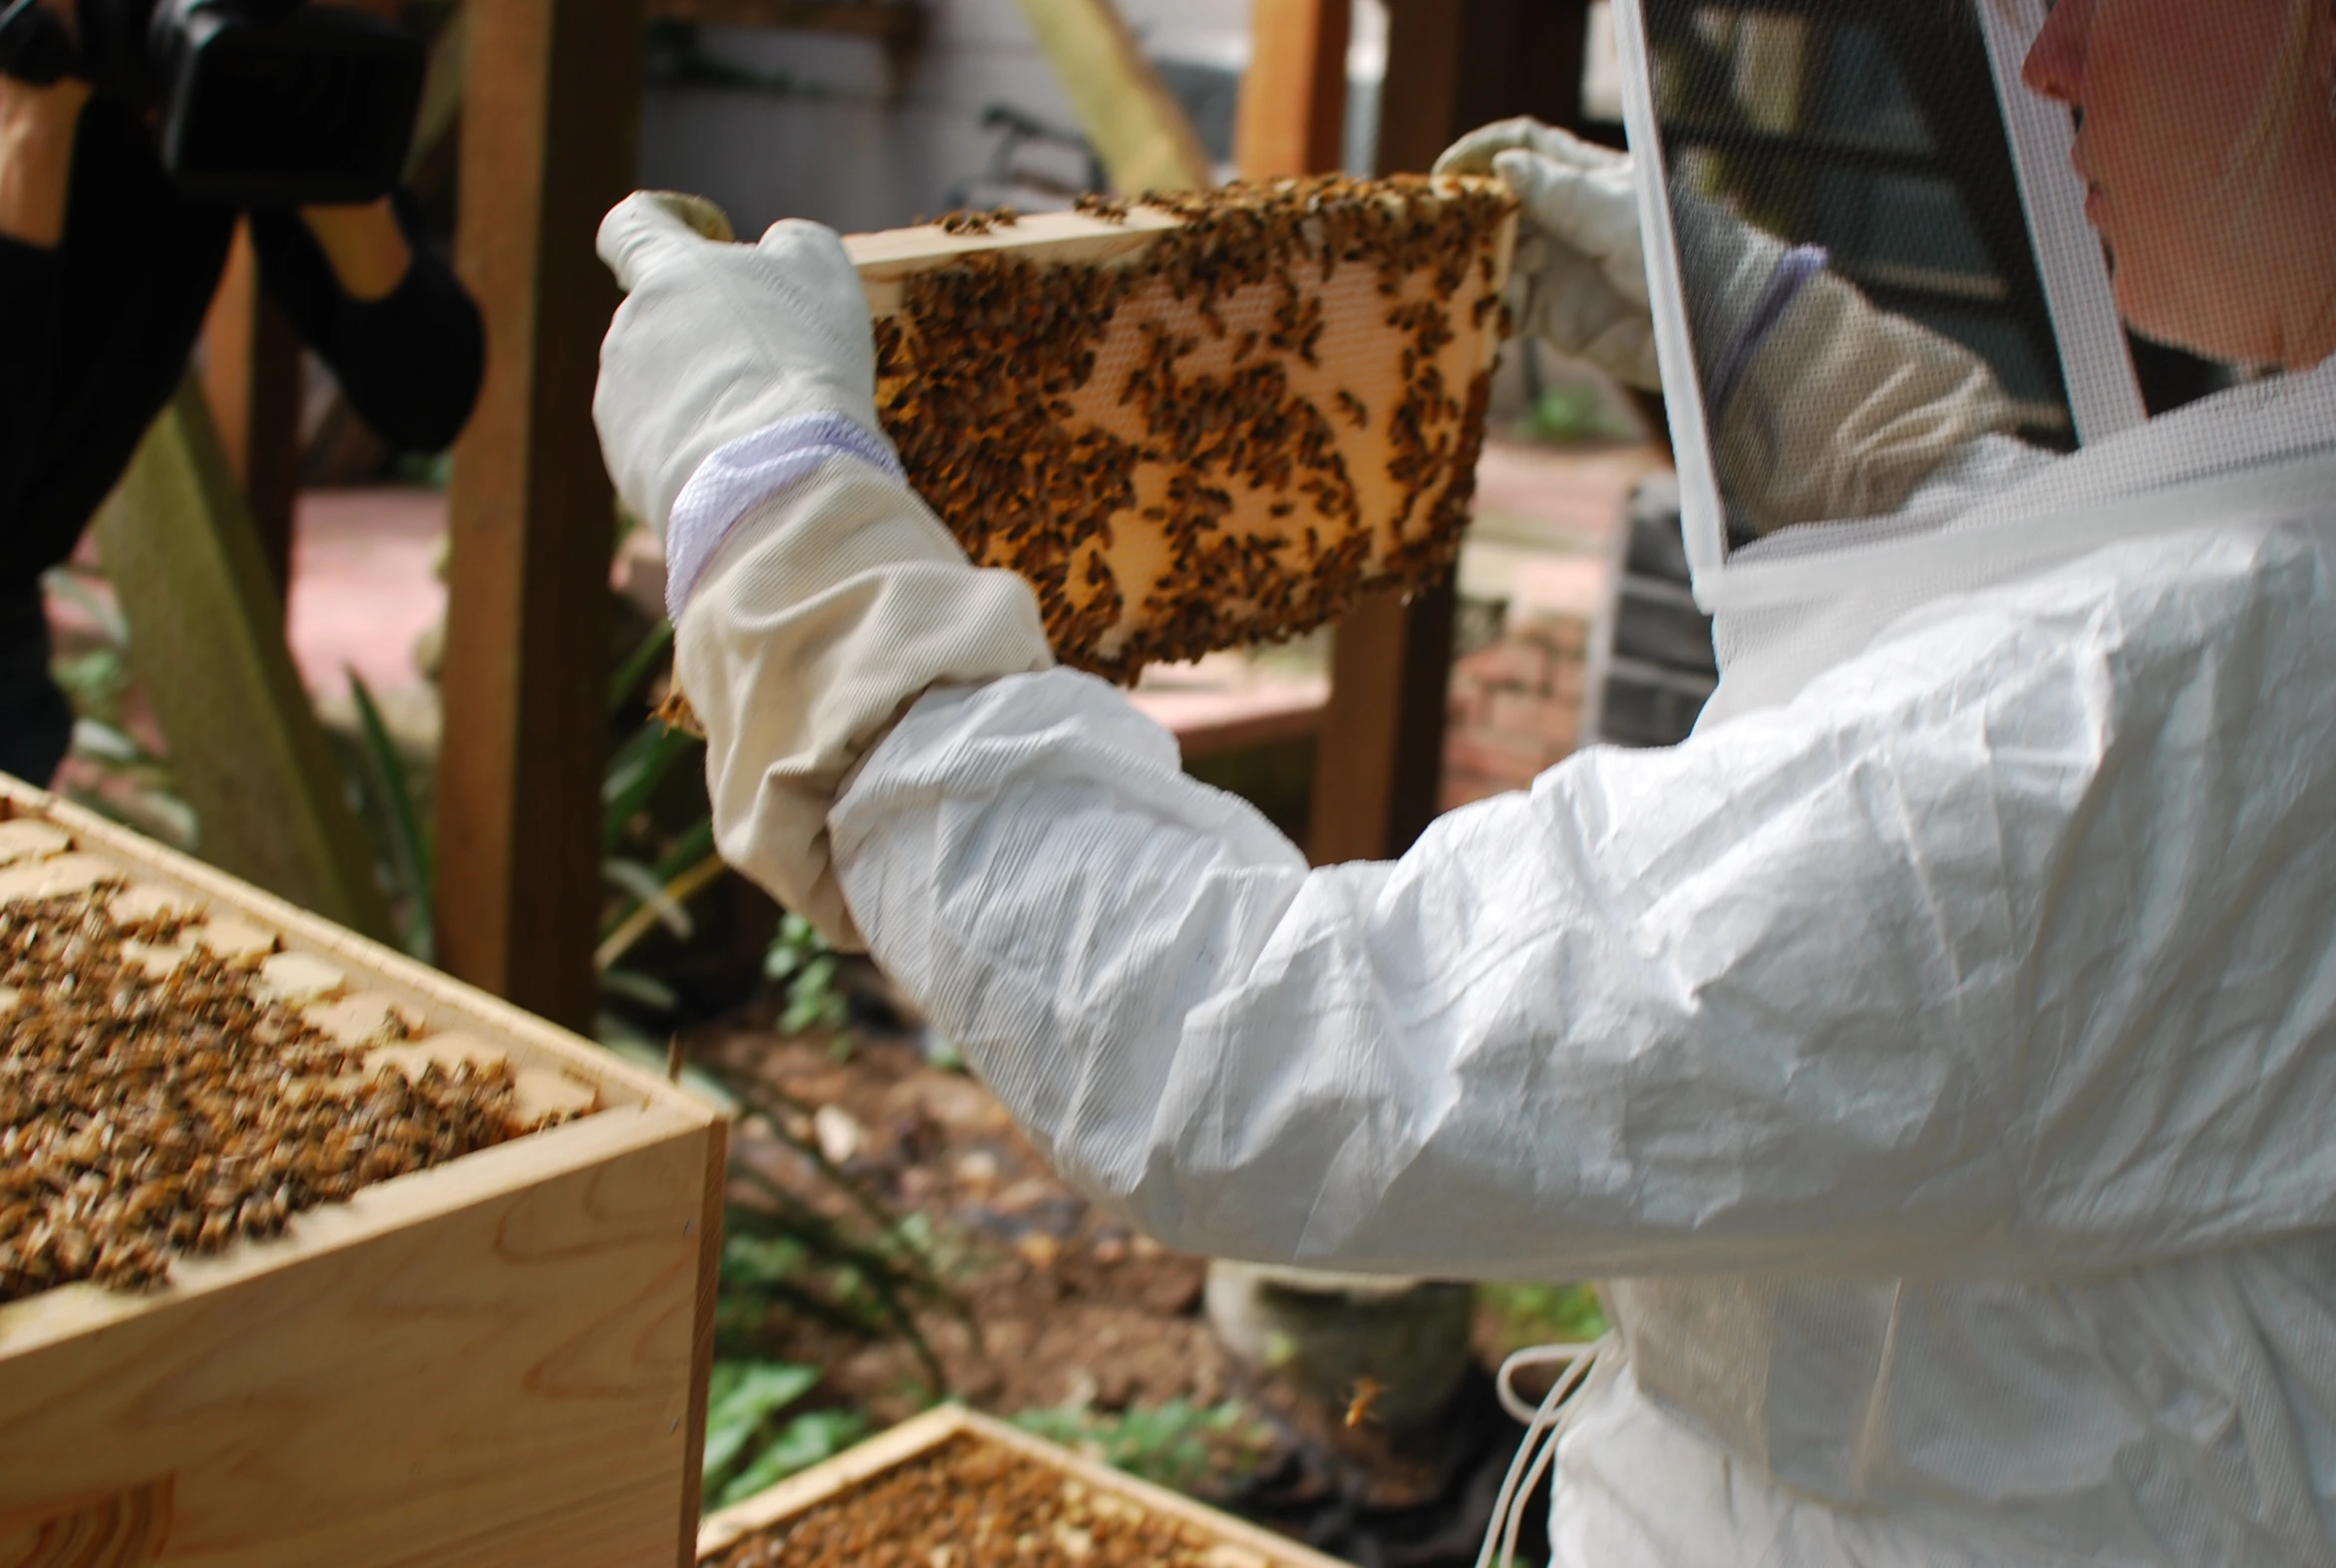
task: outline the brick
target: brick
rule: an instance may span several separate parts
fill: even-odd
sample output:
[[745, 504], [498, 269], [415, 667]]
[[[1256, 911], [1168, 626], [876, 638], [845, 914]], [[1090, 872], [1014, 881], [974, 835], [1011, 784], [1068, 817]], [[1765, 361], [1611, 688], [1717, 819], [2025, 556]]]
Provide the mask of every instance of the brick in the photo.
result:
[[1445, 751], [1445, 768], [1502, 783], [1503, 787], [1523, 787], [1531, 782], [1543, 768], [1548, 746], [1533, 737], [1516, 737], [1481, 730], [1450, 736]]
[[1494, 732], [1529, 739], [1542, 747], [1557, 746], [1570, 753], [1578, 741], [1580, 709], [1578, 703], [1509, 693], [1495, 693], [1488, 704], [1487, 727]]
[[1511, 636], [1529, 642], [1554, 654], [1579, 656], [1587, 650], [1590, 626], [1588, 621], [1568, 616], [1550, 616], [1537, 618], [1512, 629]]
[[1509, 637], [1462, 660], [1456, 668], [1464, 677], [1490, 688], [1507, 687], [1538, 691], [1548, 679], [1548, 656], [1546, 650], [1533, 644]]

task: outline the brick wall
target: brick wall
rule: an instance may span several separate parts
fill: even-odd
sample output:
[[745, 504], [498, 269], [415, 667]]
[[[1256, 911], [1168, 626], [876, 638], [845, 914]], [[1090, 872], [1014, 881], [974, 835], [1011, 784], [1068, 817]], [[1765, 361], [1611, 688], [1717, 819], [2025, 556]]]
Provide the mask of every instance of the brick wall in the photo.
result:
[[1588, 622], [1573, 616], [1538, 615], [1507, 628], [1499, 641], [1457, 662], [1452, 675], [1441, 806], [1447, 810], [1502, 792], [1525, 787], [1543, 771], [1576, 750], [1583, 705]]

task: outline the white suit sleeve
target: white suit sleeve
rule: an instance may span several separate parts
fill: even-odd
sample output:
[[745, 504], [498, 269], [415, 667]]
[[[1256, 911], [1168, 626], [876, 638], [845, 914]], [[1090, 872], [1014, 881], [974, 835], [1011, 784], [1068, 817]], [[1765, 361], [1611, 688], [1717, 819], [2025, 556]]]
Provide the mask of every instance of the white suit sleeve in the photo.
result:
[[2207, 537], [2168, 570], [2182, 586], [2106, 591], [2099, 574], [2062, 574], [1904, 632], [1775, 712], [1750, 716], [1668, 753], [1585, 752], [1516, 793], [1443, 817], [1401, 862], [1314, 870], [1252, 810], [1179, 775], [1173, 743], [1099, 682], [1057, 671], [926, 697], [872, 755], [830, 818], [840, 884], [874, 952], [1076, 1182], [1179, 1247], [1243, 1258], [1446, 1276], [1568, 1277], [1767, 1267], [1885, 1271], [2079, 1269], [2324, 1222], [2336, 1193], [2336, 1054], [2324, 1049], [2336, 996], [2336, 839], [2325, 823], [2336, 771], [2336, 657], [2312, 618], [2311, 563], [2264, 564], [2265, 543]]

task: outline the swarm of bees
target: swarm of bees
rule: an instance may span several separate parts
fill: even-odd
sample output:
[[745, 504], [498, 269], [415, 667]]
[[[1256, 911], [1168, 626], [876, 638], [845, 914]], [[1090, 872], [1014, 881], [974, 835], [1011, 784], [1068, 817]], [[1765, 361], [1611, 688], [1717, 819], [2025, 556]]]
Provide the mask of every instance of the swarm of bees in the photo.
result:
[[1177, 219], [1127, 259], [1044, 264], [1005, 251], [975, 252], [907, 279], [898, 311], [877, 320], [878, 410], [913, 484], [979, 563], [1014, 569], [1034, 586], [1058, 658], [1115, 679], [1131, 679], [1147, 663], [1295, 635], [1336, 617], [1371, 587], [1418, 588], [1450, 567], [1467, 516], [1490, 393], [1491, 335], [1500, 312], [1514, 201], [1495, 180], [1320, 177], [1080, 202], [1087, 216], [1125, 226], [1139, 207]]
[[133, 1290], [165, 1284], [172, 1255], [213, 1254], [239, 1239], [278, 1235], [292, 1215], [379, 1181], [457, 1158], [519, 1134], [511, 1069], [462, 1062], [413, 1073], [366, 1072], [368, 1053], [320, 1029], [261, 985], [259, 956], [222, 954], [193, 940], [196, 923], [171, 914], [121, 913], [121, 881], [101, 881], [78, 892], [0, 902], [0, 1303], [82, 1280]]

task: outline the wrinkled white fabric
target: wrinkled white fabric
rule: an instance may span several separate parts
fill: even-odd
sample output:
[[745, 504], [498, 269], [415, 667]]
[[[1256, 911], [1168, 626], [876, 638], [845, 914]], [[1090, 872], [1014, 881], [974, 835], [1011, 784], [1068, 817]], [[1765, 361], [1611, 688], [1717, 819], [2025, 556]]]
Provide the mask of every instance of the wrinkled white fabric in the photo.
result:
[[[2330, 1563], [2336, 1551], [2336, 482], [2280, 488], [2300, 453], [2246, 433], [2295, 432], [2326, 466], [2325, 373], [2217, 399], [2154, 476], [2159, 501], [2199, 476], [2251, 500], [2221, 511], [2207, 489], [2179, 527], [2099, 464], [2026, 480], [2090, 531], [2060, 559], [2031, 545], [2055, 521], [2014, 506], [1952, 541], [1971, 572], [1940, 576], [1806, 669], [1752, 686], [1732, 717], [1671, 752], [1583, 752], [1519, 792], [1444, 816], [1400, 862], [1314, 869], [1253, 810], [1180, 775], [1172, 741], [1099, 682], [1058, 670], [927, 695], [870, 755], [829, 818], [837, 879], [874, 952], [1079, 1185], [1182, 1248], [1278, 1263], [1456, 1277], [1607, 1277], [1625, 1353], [1602, 1367], [1560, 1451], [1555, 1540], [1566, 1565]], [[1885, 544], [1772, 564], [1771, 589], [1858, 578]]]

